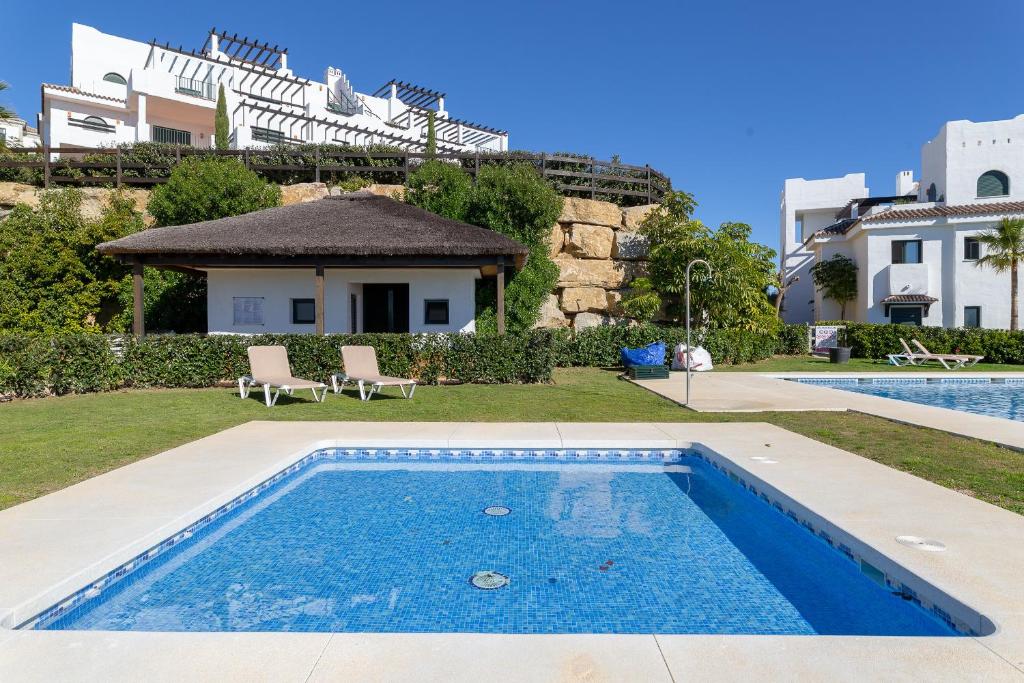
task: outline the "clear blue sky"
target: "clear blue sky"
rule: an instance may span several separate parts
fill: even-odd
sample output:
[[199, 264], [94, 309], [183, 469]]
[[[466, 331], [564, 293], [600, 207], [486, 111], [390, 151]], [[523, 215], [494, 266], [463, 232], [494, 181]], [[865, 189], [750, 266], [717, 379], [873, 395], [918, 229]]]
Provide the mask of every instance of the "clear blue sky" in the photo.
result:
[[290, 66], [300, 75], [320, 79], [327, 64], [342, 68], [363, 93], [395, 77], [445, 91], [452, 115], [510, 130], [512, 148], [586, 153], [605, 158], [618, 153], [626, 163], [648, 163], [670, 175], [676, 187], [696, 194], [699, 218], [712, 225], [728, 220], [750, 222], [756, 239], [777, 249], [778, 197], [785, 177], [818, 178], [865, 170], [873, 193], [891, 193], [898, 169], [919, 169], [919, 149], [947, 119], [994, 120], [1024, 113], [1022, 98], [1024, 3], [1017, 0], [900, 2], [819, 0], [668, 2], [471, 2], [448, 0], [444, 2], [308, 3], [209, 1], [152, 3], [18, 3], [8, 6], [0, 78], [12, 84], [5, 101], [31, 122], [39, 108], [39, 82], [68, 83], [71, 21], [77, 21], [114, 34], [199, 48], [211, 25], [289, 47]]

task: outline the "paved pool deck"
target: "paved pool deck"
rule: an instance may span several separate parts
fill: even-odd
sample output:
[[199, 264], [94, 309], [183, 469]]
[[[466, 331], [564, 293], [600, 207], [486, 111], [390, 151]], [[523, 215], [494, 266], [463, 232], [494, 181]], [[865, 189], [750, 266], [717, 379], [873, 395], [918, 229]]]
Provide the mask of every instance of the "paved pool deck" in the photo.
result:
[[[0, 513], [0, 625], [0, 681], [340, 681], [519, 681], [847, 680], [1024, 681], [1024, 517], [767, 424], [396, 423], [250, 422], [142, 460]], [[865, 547], [875, 565], [922, 582], [995, 625], [989, 635], [955, 638], [809, 636], [399, 634], [309, 633], [172, 633], [9, 630], [14, 626], [318, 448], [329, 446], [699, 448], [724, 465]], [[895, 536], [907, 534], [937, 539], [947, 545], [946, 552], [924, 552], [896, 543]]]
[[[917, 372], [913, 373], [849, 372], [780, 372], [776, 373], [732, 372], [692, 373], [689, 408], [699, 412], [828, 411], [854, 411], [885, 418], [896, 422], [932, 428], [963, 436], [992, 442], [1024, 452], [1024, 423], [1010, 420], [876, 396], [855, 393], [825, 386], [806, 384], [788, 380], [803, 379], [896, 378], [946, 378], [1001, 377], [1024, 378], [1024, 372]], [[685, 403], [685, 372], [672, 372], [668, 379], [633, 381], [638, 385], [680, 404]], [[1019, 390], [1024, 394], [1024, 385]]]

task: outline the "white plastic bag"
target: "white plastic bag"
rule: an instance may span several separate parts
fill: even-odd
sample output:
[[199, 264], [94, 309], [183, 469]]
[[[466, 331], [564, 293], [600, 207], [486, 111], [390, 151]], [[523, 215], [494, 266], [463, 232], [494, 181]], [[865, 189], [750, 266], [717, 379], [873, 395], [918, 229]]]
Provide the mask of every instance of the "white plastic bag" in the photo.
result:
[[[695, 347], [689, 355], [690, 369], [695, 372], [702, 372], [712, 370], [713, 366], [711, 357], [708, 351], [701, 347]], [[677, 344], [674, 350], [672, 365], [672, 370], [685, 370], [687, 361], [687, 348], [685, 344]]]

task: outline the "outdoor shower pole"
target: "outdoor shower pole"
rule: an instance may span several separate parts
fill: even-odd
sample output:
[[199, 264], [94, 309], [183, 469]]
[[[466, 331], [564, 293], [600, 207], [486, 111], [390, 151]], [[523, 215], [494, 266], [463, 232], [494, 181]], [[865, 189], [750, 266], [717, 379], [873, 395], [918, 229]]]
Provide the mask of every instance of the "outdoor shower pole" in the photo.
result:
[[690, 336], [691, 325], [690, 302], [690, 276], [691, 268], [696, 264], [703, 264], [707, 269], [710, 277], [712, 269], [708, 262], [702, 259], [694, 259], [688, 263], [686, 270], [685, 297], [686, 349], [685, 365], [686, 373], [686, 393], [684, 405], [688, 406], [690, 401], [691, 366], [692, 354]]

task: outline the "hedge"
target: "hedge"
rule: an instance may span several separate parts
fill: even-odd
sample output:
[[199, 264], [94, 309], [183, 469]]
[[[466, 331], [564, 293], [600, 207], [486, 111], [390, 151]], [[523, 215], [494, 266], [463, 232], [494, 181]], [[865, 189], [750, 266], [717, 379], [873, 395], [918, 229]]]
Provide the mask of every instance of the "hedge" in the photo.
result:
[[[674, 345], [686, 341], [685, 328], [649, 325], [587, 327], [578, 331], [563, 329], [555, 332], [556, 366], [563, 367], [593, 366], [604, 367], [621, 365], [619, 351], [622, 346], [637, 347], [660, 341], [666, 342], [666, 362], [671, 362]], [[758, 333], [741, 330], [712, 330], [702, 337], [695, 331], [691, 331], [691, 341], [706, 348], [715, 364], [741, 364], [765, 359], [775, 355], [790, 355], [806, 352], [806, 326], [790, 325], [783, 328], [779, 334]]]
[[313, 335], [289, 334], [246, 337], [230, 335], [152, 335], [138, 339], [133, 337], [113, 338], [88, 334], [45, 336], [16, 334], [0, 335], [0, 393], [24, 397], [102, 391], [131, 387], [205, 387], [249, 373], [246, 347], [258, 344], [283, 344], [288, 350], [295, 375], [323, 380], [340, 370], [340, 346], [347, 344], [372, 345], [376, 350], [383, 375], [417, 377], [422, 383], [436, 383], [441, 379], [459, 382], [491, 383], [550, 382], [555, 351], [551, 332], [539, 330], [523, 335], [425, 335], [403, 334]]
[[964, 328], [922, 327], [904, 325], [861, 323], [845, 321], [832, 321], [818, 323], [846, 326], [846, 342], [851, 348], [852, 357], [879, 359], [889, 354], [902, 352], [900, 337], [909, 343], [916, 338], [931, 351], [937, 353], [958, 353], [984, 355], [987, 363], [1024, 364], [1024, 331], [1013, 331], [993, 329]]

